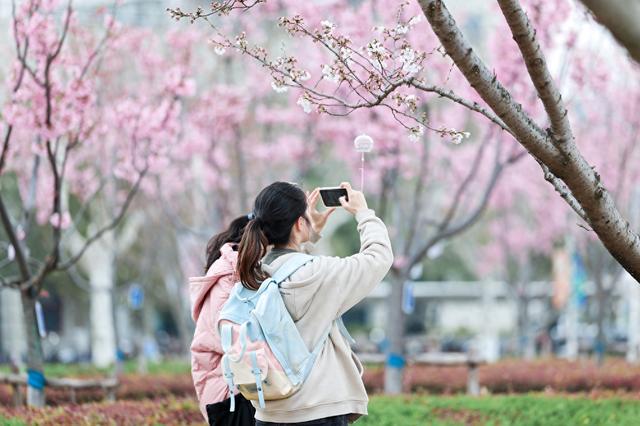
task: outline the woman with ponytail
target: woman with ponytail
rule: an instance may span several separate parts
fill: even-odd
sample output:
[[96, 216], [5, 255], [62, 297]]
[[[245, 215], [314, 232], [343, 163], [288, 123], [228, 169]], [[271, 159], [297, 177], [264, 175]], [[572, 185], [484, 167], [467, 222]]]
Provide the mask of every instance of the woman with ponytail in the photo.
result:
[[212, 237], [207, 245], [206, 256], [205, 276], [193, 277], [189, 280], [192, 317], [196, 325], [194, 336], [191, 346], [192, 376], [198, 399], [201, 412], [210, 425], [227, 425], [242, 426], [255, 424], [254, 416], [255, 410], [249, 401], [243, 398], [241, 394], [236, 395], [236, 412], [229, 412], [230, 400], [227, 386], [223, 379], [219, 366], [223, 352], [218, 331], [215, 326], [221, 308], [228, 298], [234, 285], [239, 279], [236, 273], [237, 248], [250, 217], [245, 215], [233, 220], [227, 230]]
[[[337, 319], [365, 297], [381, 282], [392, 265], [393, 257], [388, 233], [384, 224], [368, 206], [363, 193], [352, 189], [349, 183], [342, 183], [341, 187], [346, 189], [348, 196], [340, 199], [342, 207], [355, 216], [361, 244], [359, 253], [345, 258], [318, 256], [295, 272], [279, 286], [285, 305], [308, 348], [315, 347], [330, 326], [330, 332], [310, 374], [297, 392], [285, 399], [268, 401], [264, 409], [254, 402], [256, 425], [269, 426], [285, 424], [308, 425], [344, 425], [367, 413], [368, 398], [362, 379], [362, 366], [341, 331]], [[246, 288], [257, 290], [264, 279], [271, 276], [297, 252], [306, 251], [306, 244], [316, 242], [333, 208], [321, 213], [315, 208], [320, 196], [318, 188], [307, 196], [297, 185], [283, 182], [275, 182], [262, 190], [255, 200], [254, 208], [244, 232], [238, 248], [237, 271], [241, 282]]]

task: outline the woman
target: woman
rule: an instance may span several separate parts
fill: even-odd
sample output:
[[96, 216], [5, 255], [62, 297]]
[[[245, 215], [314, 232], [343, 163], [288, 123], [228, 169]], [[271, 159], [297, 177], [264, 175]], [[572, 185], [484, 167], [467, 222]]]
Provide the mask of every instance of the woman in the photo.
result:
[[[293, 318], [302, 337], [309, 348], [313, 348], [330, 325], [331, 331], [310, 374], [298, 392], [285, 399], [268, 401], [262, 410], [256, 402], [256, 426], [270, 426], [284, 424], [328, 425], [344, 425], [367, 413], [368, 398], [362, 379], [362, 366], [335, 321], [366, 296], [384, 277], [392, 265], [393, 257], [387, 229], [383, 223], [368, 206], [362, 193], [352, 189], [349, 183], [342, 183], [341, 187], [347, 189], [348, 199], [341, 198], [341, 206], [355, 216], [361, 242], [360, 253], [346, 258], [319, 256], [292, 274], [290, 278], [281, 284], [280, 290], [287, 309]], [[320, 214], [315, 207], [319, 197], [319, 189], [313, 190], [308, 199], [300, 188], [290, 183], [276, 182], [263, 189], [256, 199], [252, 216], [245, 230], [239, 246], [237, 268], [239, 277], [244, 286], [256, 290], [265, 278], [270, 276], [296, 252], [301, 251], [307, 242], [315, 240], [332, 209]]]
[[236, 398], [236, 409], [233, 413], [229, 411], [230, 400], [227, 386], [224, 381], [219, 366], [223, 352], [218, 332], [215, 326], [220, 310], [238, 279], [236, 272], [237, 248], [249, 219], [246, 215], [233, 220], [227, 230], [212, 237], [207, 246], [207, 261], [205, 269], [206, 276], [200, 277], [193, 277], [189, 279], [192, 313], [192, 317], [196, 325], [194, 336], [191, 347], [192, 363], [192, 375], [202, 414], [210, 425], [254, 425], [254, 409], [250, 402], [238, 394]]

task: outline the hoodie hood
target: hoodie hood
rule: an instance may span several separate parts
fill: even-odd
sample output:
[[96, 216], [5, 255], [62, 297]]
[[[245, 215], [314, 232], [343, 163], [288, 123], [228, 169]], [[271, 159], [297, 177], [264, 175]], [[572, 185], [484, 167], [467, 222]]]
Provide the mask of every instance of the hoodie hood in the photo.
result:
[[189, 285], [191, 308], [192, 320], [197, 321], [201, 311], [204, 302], [213, 287], [218, 283], [221, 278], [227, 277], [234, 282], [237, 281], [236, 267], [238, 252], [234, 251], [232, 243], [226, 243], [220, 248], [221, 256], [210, 267], [205, 276], [189, 277]]

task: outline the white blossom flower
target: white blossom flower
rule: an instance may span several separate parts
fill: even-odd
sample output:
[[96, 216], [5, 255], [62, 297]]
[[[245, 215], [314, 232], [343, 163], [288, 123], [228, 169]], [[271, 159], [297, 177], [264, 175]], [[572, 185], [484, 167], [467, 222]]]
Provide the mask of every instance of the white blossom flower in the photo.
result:
[[310, 79], [311, 78], [311, 74], [307, 71], [305, 71], [300, 74], [299, 79], [301, 81], [305, 81]]
[[462, 143], [463, 138], [463, 134], [461, 133], [456, 133], [452, 135], [451, 142], [452, 143], [456, 145], [458, 145]]
[[300, 105], [305, 113], [309, 114], [311, 111], [312, 104], [306, 96], [301, 96], [297, 101], [297, 105]]
[[405, 97], [404, 102], [407, 107], [412, 111], [416, 111], [417, 110], [418, 102], [418, 98], [414, 95], [409, 95]]
[[276, 81], [272, 81], [271, 86], [275, 92], [280, 93], [284, 93], [288, 91], [288, 87], [283, 85]]
[[325, 64], [323, 67], [322, 71], [323, 77], [324, 78], [335, 83], [339, 82], [339, 76], [334, 70], [331, 66]]
[[353, 52], [351, 51], [353, 50], [343, 47], [340, 50], [340, 54], [342, 58], [342, 59], [347, 60], [351, 58]]
[[408, 47], [402, 49], [399, 59], [402, 63], [403, 67], [402, 66], [403, 71], [410, 75], [415, 74], [421, 70], [421, 66], [415, 62], [417, 56], [416, 51]]
[[470, 136], [471, 135], [470, 132], [465, 132], [467, 131], [463, 132], [462, 131], [462, 135], [465, 136], [463, 137], [468, 139]]
[[424, 133], [424, 126], [420, 125], [419, 125], [409, 129], [409, 139], [413, 142], [418, 142], [423, 135]]
[[226, 51], [226, 49], [222, 46], [217, 46], [214, 48], [214, 52], [218, 55], [224, 55], [224, 54]]
[[405, 25], [399, 24], [395, 29], [396, 34], [398, 34], [403, 35], [407, 33], [409, 29], [409, 27]]
[[409, 64], [405, 64], [403, 67], [403, 71], [407, 73], [408, 75], [412, 75], [416, 74], [421, 70], [421, 66], [417, 64], [413, 63]]
[[387, 51], [383, 45], [376, 39], [373, 39], [367, 46], [367, 51], [369, 55], [369, 56], [380, 55], [385, 55]]
[[321, 21], [321, 25], [323, 29], [324, 34], [329, 35], [331, 35], [332, 34], [334, 29], [335, 29], [335, 24], [330, 21], [326, 20]]
[[416, 52], [412, 49], [408, 47], [407, 47], [403, 49], [402, 49], [400, 57], [401, 62], [406, 63], [404, 64], [409, 63], [414, 61], [416, 57]]

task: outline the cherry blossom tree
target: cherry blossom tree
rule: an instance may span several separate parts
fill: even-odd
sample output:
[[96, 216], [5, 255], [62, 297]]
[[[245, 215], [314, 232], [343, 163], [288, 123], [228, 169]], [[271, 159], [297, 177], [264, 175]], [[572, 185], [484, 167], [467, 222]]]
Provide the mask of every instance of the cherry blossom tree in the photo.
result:
[[[610, 184], [610, 191], [621, 211], [634, 222], [634, 210], [639, 195], [632, 184], [639, 179], [637, 136], [638, 86], [635, 78], [637, 71], [635, 65], [623, 56], [611, 56], [611, 50], [615, 51], [613, 44], [594, 43], [586, 37], [594, 28], [581, 22], [582, 32], [573, 33], [565, 40], [572, 53], [562, 68], [568, 71], [562, 80], [564, 93], [568, 93], [567, 101], [571, 109], [569, 115], [573, 123], [580, 148], [586, 157], [602, 174], [602, 179]], [[531, 253], [551, 257], [555, 246], [564, 246], [567, 236], [575, 242], [575, 247], [584, 259], [589, 278], [595, 286], [593, 322], [597, 325], [598, 333], [596, 340], [600, 359], [606, 344], [605, 329], [607, 318], [612, 316], [612, 293], [623, 272], [623, 268], [603, 250], [596, 237], [584, 223], [576, 221], [567, 208], [556, 198], [552, 198], [540, 183], [527, 178], [536, 166], [532, 161], [522, 161], [517, 173], [507, 172], [503, 185], [497, 189], [491, 208], [492, 214], [497, 220], [489, 225], [493, 243], [487, 246], [481, 261], [482, 265], [503, 265], [509, 260], [525, 266]], [[588, 71], [585, 66], [587, 59], [592, 65]], [[609, 66], [616, 69], [616, 73], [608, 73]], [[602, 144], [603, 139], [613, 143]], [[531, 171], [523, 173], [524, 167]], [[535, 228], [535, 233], [528, 231]]]
[[[415, 75], [421, 68], [428, 54], [412, 45], [404, 31], [416, 21], [400, 20], [395, 28], [360, 48], [348, 36], [334, 33], [332, 23], [309, 25], [300, 15], [282, 18], [280, 23], [291, 35], [307, 37], [329, 51], [333, 58], [322, 68], [329, 78], [344, 83], [350, 96], [337, 97], [306, 83], [309, 72], [295, 56], [282, 56], [271, 60], [265, 47], [250, 45], [245, 33], [240, 33], [233, 41], [217, 30], [219, 49], [234, 47], [261, 62], [272, 71], [275, 87], [296, 86], [305, 90], [298, 102], [307, 109], [314, 103], [320, 112], [331, 113], [365, 107], [383, 106], [410, 120], [406, 125], [412, 135], [420, 135], [425, 126], [431, 128], [424, 114], [406, 113], [385, 102], [402, 86], [412, 87], [422, 92], [439, 94], [482, 114], [508, 132], [539, 162], [545, 178], [580, 217], [588, 223], [610, 253], [636, 279], [640, 279], [640, 237], [628, 226], [605, 187], [598, 172], [587, 162], [577, 146], [564, 102], [550, 73], [542, 48], [529, 18], [518, 0], [496, 1], [517, 45], [533, 89], [540, 99], [549, 123], [548, 131], [542, 128], [474, 51], [442, 0], [419, 0], [418, 4], [445, 52], [487, 107], [429, 85]], [[210, 17], [253, 8], [262, 1], [227, 1], [213, 2], [209, 11], [200, 8], [190, 13], [177, 9], [170, 10], [175, 18], [205, 19], [211, 23]], [[463, 137], [461, 131], [433, 128], [457, 138]], [[566, 3], [559, 0], [553, 4], [561, 9]]]
[[[408, 79], [440, 97], [454, 98], [457, 103], [479, 110], [479, 104], [465, 100], [433, 82], [452, 82], [461, 77], [451, 73], [451, 63], [435, 63], [430, 69], [432, 82], [412, 80], [421, 69], [427, 53], [415, 51], [405, 43], [417, 33], [409, 30], [420, 23], [420, 15], [412, 14], [405, 3], [382, 23], [376, 22], [376, 10], [363, 3], [359, 8], [333, 9], [338, 21], [319, 21], [319, 6], [306, 5], [298, 16], [279, 19], [279, 24], [294, 37], [296, 56], [281, 56], [273, 60], [267, 57], [267, 49], [260, 44], [250, 45], [244, 34], [232, 41], [219, 32], [212, 42], [216, 51], [221, 54], [237, 49], [251, 57], [271, 73], [273, 90], [298, 105], [315, 125], [315, 136], [333, 146], [337, 157], [347, 160], [356, 179], [360, 165], [351, 142], [358, 133], [365, 131], [375, 139], [376, 146], [367, 171], [367, 194], [373, 194], [378, 214], [389, 224], [397, 260], [392, 269], [393, 286], [389, 305], [391, 318], [387, 332], [390, 342], [387, 391], [400, 392], [404, 347], [405, 315], [401, 309], [405, 281], [436, 246], [468, 229], [479, 220], [504, 169], [524, 156], [523, 152], [507, 138], [498, 138], [494, 123], [477, 122], [463, 108], [452, 108], [437, 100], [411, 94], [402, 89]], [[393, 58], [396, 68], [380, 67], [381, 62], [391, 61], [391, 52], [403, 45], [403, 57]], [[344, 33], [357, 34], [361, 49], [348, 45]], [[371, 41], [369, 31], [375, 24], [384, 44]], [[275, 20], [284, 11], [267, 9], [263, 18]], [[304, 43], [324, 45], [328, 52], [306, 47]], [[268, 43], [278, 39], [271, 34], [270, 38], [262, 36], [259, 43]], [[470, 132], [457, 129], [472, 126], [478, 136], [471, 137]], [[433, 38], [434, 45], [427, 55], [439, 55]], [[426, 128], [436, 136], [430, 140], [424, 134]], [[348, 62], [356, 71], [348, 70], [340, 61]], [[335, 62], [326, 66], [327, 54]], [[371, 94], [372, 90], [384, 91], [386, 94]], [[297, 4], [289, 6], [296, 11], [300, 10]], [[314, 78], [313, 69], [322, 70]], [[461, 161], [450, 161], [456, 155]], [[323, 114], [312, 113], [313, 108]]]
[[[422, 142], [426, 129], [457, 143], [463, 142], [468, 133], [459, 127], [443, 125], [424, 106], [429, 98], [444, 98], [480, 115], [508, 135], [507, 149], [496, 155], [497, 171], [528, 153], [542, 169], [543, 175], [563, 199], [596, 234], [616, 260], [636, 278], [640, 275], [640, 247], [638, 235], [629, 228], [597, 173], [578, 148], [565, 106], [547, 65], [542, 48], [567, 14], [567, 2], [526, 2], [535, 14], [545, 17], [546, 21], [537, 21], [541, 36], [536, 37], [531, 21], [518, 1], [498, 1], [497, 5], [509, 28], [499, 33], [500, 47], [511, 46], [503, 36], [510, 33], [514, 36], [516, 49], [507, 49], [511, 56], [496, 56], [496, 69], [501, 62], [518, 63], [500, 74], [491, 71], [475, 52], [442, 1], [423, 1], [402, 3], [399, 9], [384, 2], [362, 2], [353, 14], [338, 5], [300, 5], [284, 2], [243, 1], [228, 0], [212, 3], [210, 10], [200, 8], [192, 13], [173, 8], [170, 13], [177, 19], [206, 20], [214, 31], [212, 42], [218, 51], [237, 50], [264, 66], [271, 75], [274, 91], [296, 89], [300, 94], [296, 103], [307, 112], [314, 110], [328, 116], [347, 116], [361, 110], [384, 110], [390, 113], [411, 139]], [[296, 41], [307, 41], [304, 48], [294, 42], [292, 48], [276, 46], [283, 40], [274, 37], [270, 43], [253, 43], [252, 38], [255, 25], [241, 27], [232, 37], [224, 21], [215, 18], [254, 8], [264, 13], [260, 17], [263, 22], [276, 22]], [[409, 262], [402, 256], [393, 271], [396, 276], [399, 264], [413, 265], [428, 253], [430, 243], [408, 256]], [[467, 221], [461, 220], [454, 229], [465, 230], [484, 209], [473, 210]], [[453, 83], [432, 70], [455, 67]], [[402, 292], [395, 286], [392, 304], [398, 313]], [[452, 222], [445, 211], [444, 229], [436, 226], [444, 237], [455, 235], [445, 231]], [[394, 334], [393, 350], [400, 353], [401, 332]], [[433, 41], [429, 28], [419, 22], [424, 16], [438, 39]], [[402, 313], [392, 316], [390, 324], [402, 324]], [[485, 205], [492, 191], [485, 191], [479, 206]], [[451, 212], [457, 212], [459, 197], [454, 195]], [[558, 10], [555, 14], [538, 13], [541, 8]], [[437, 234], [434, 238], [423, 238], [428, 242], [437, 242], [443, 238]], [[466, 167], [471, 171], [469, 181], [475, 181], [474, 167]], [[379, 209], [384, 213], [385, 197], [381, 197]], [[274, 57], [269, 53], [279, 48], [281, 54]], [[510, 138], [515, 139], [522, 148], [512, 144]], [[480, 155], [475, 163], [485, 164]], [[397, 376], [389, 381], [398, 383]]]
[[[20, 291], [28, 340], [27, 363], [29, 376], [28, 401], [29, 405], [44, 405], [43, 355], [36, 315], [36, 304], [50, 274], [71, 269], [93, 248], [113, 241], [111, 233], [123, 220], [146, 175], [155, 172], [162, 166], [166, 148], [178, 133], [180, 98], [188, 92], [186, 75], [173, 73], [152, 80], [155, 84], [142, 91], [116, 69], [125, 63], [124, 51], [140, 61], [127, 62], [127, 75], [138, 72], [148, 78], [158, 71], [147, 52], [143, 33], [136, 37], [119, 25], [105, 9], [101, 9], [103, 26], [90, 29], [80, 22], [70, 1], [61, 10], [57, 1], [30, 0], [13, 7], [12, 31], [16, 57], [12, 63], [6, 85], [9, 96], [2, 110], [3, 143], [0, 158], [0, 170], [4, 186], [15, 175], [21, 201], [12, 209], [5, 201], [5, 192], [0, 197], [0, 216], [4, 233], [9, 243], [9, 261], [2, 265], [17, 272], [16, 276], [2, 276], [2, 284]], [[102, 298], [99, 303], [107, 309], [99, 312], [111, 318], [111, 300]], [[49, 235], [44, 240], [36, 238], [40, 229]], [[43, 245], [47, 253], [41, 258], [34, 255], [43, 251]], [[100, 200], [109, 200], [106, 206]]]

